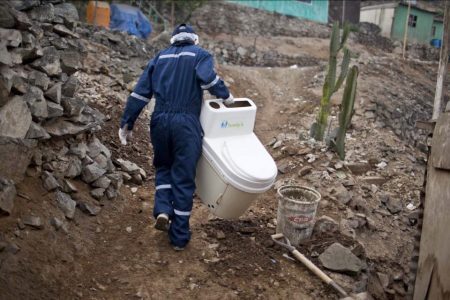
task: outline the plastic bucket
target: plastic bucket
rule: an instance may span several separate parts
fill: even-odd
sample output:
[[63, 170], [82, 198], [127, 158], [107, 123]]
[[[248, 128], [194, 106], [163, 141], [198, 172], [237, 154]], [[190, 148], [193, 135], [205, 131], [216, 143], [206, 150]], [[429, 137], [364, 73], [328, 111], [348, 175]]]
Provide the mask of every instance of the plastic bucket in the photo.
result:
[[430, 43], [431, 45], [432, 46], [436, 48], [441, 48], [442, 42], [440, 39], [432, 39]]
[[277, 217], [277, 233], [283, 233], [283, 235], [289, 239], [292, 245], [298, 245], [300, 241], [307, 239], [311, 236], [313, 230], [317, 208], [321, 197], [320, 193], [311, 188], [300, 186], [283, 186], [278, 189], [278, 197], [279, 199]]

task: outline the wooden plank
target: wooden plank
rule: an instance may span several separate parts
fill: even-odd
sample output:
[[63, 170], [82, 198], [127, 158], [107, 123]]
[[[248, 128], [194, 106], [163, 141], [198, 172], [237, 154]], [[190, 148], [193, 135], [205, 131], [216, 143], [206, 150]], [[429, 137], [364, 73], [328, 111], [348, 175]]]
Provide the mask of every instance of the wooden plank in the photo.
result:
[[[450, 236], [449, 232], [450, 224], [450, 187], [450, 172], [434, 168], [430, 165], [427, 183], [424, 215], [422, 233], [420, 245], [419, 263], [414, 292], [414, 300], [435, 299], [450, 299]], [[450, 147], [446, 150], [450, 153]]]
[[438, 118], [441, 113], [442, 108], [442, 104], [444, 93], [444, 84], [447, 72], [448, 72], [447, 66], [448, 62], [448, 45], [449, 41], [450, 19], [450, 6], [447, 1], [445, 1], [444, 24], [444, 31], [441, 51], [440, 52], [440, 60], [438, 70], [438, 74], [436, 88], [433, 110], [432, 119], [435, 120]]
[[433, 135], [432, 150], [428, 166], [428, 171], [422, 232], [420, 244], [419, 263], [414, 291], [414, 300], [435, 299], [450, 300], [450, 235], [449, 231], [450, 225], [450, 179], [450, 169], [446, 169], [450, 164], [450, 113], [440, 115]]
[[421, 129], [426, 131], [430, 133], [434, 131], [435, 126], [436, 122], [434, 121], [416, 121], [415, 127], [418, 129]]
[[443, 113], [439, 118], [436, 125], [433, 135], [431, 155], [431, 165], [436, 168], [448, 170], [450, 171], [450, 113]]

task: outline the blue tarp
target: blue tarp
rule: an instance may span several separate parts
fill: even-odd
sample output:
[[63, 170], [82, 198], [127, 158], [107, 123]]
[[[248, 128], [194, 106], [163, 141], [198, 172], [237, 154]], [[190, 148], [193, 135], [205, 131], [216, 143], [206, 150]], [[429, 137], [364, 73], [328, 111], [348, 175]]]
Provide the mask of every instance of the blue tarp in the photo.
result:
[[134, 35], [140, 38], [147, 38], [150, 34], [152, 30], [151, 25], [149, 21], [139, 8], [133, 7], [128, 5], [120, 4], [111, 4], [110, 7], [111, 12], [110, 25], [110, 29], [114, 30], [118, 30], [126, 32], [131, 35]]

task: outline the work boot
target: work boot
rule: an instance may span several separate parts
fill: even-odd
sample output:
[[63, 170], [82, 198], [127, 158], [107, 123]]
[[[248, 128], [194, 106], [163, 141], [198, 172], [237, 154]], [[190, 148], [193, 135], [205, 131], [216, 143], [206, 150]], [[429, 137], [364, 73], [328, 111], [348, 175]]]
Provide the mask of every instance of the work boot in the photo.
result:
[[154, 228], [161, 231], [168, 231], [169, 227], [169, 218], [167, 214], [163, 213], [157, 216], [156, 222]]

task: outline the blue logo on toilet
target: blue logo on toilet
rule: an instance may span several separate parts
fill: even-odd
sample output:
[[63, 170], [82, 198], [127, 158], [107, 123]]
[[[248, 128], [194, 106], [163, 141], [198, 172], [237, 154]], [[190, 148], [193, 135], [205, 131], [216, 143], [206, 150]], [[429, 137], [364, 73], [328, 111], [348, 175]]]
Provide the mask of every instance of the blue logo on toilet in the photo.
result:
[[220, 127], [224, 129], [227, 128], [239, 128], [244, 126], [244, 123], [242, 122], [238, 122], [240, 121], [232, 123], [231, 123], [226, 120], [223, 120], [220, 125]]

